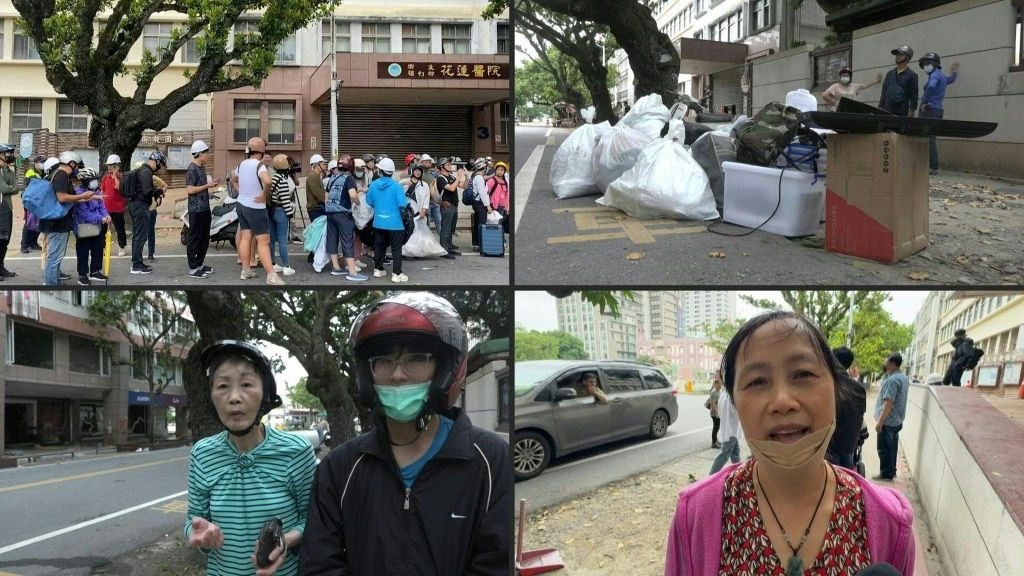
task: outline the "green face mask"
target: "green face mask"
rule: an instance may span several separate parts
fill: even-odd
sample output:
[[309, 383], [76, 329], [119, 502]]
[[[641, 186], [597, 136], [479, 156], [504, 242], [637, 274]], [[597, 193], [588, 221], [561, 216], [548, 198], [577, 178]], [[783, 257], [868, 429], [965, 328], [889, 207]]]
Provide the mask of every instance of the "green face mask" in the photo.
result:
[[430, 383], [426, 383], [397, 386], [374, 386], [380, 402], [383, 406], [385, 415], [398, 422], [405, 423], [412, 422], [420, 412], [425, 404]]

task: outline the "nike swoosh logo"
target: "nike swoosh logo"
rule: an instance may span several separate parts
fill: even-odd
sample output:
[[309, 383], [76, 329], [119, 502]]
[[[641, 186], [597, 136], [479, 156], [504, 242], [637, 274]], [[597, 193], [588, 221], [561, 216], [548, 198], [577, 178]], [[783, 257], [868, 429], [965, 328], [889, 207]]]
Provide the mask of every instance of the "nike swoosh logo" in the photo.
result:
[[452, 513], [451, 516], [454, 519], [463, 519], [468, 518], [465, 516], [457, 515], [454, 513]]

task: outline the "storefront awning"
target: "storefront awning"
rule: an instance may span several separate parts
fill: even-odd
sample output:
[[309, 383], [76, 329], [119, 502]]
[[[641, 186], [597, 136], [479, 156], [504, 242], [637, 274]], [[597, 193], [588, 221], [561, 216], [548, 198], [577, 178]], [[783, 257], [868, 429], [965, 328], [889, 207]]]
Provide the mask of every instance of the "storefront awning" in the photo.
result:
[[686, 38], [680, 38], [680, 73], [695, 75], [712, 74], [742, 64], [748, 54], [749, 46], [741, 43], [734, 43]]
[[[154, 406], [173, 406], [175, 407], [188, 405], [188, 399], [186, 395], [163, 394], [158, 394], [155, 399]], [[146, 391], [141, 391], [129, 390], [129, 405], [149, 405], [149, 400], [150, 394]]]

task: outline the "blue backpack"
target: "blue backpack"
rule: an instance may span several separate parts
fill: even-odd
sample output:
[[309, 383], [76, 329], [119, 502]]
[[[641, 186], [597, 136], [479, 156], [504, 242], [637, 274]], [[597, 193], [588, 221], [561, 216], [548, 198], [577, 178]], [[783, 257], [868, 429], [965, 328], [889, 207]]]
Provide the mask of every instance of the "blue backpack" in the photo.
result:
[[24, 208], [42, 220], [53, 220], [65, 217], [73, 205], [60, 203], [49, 179], [41, 178], [33, 178], [29, 180], [22, 198]]
[[471, 206], [478, 199], [478, 195], [475, 190], [474, 179], [470, 178], [467, 183], [467, 187], [463, 191], [462, 201], [464, 205]]

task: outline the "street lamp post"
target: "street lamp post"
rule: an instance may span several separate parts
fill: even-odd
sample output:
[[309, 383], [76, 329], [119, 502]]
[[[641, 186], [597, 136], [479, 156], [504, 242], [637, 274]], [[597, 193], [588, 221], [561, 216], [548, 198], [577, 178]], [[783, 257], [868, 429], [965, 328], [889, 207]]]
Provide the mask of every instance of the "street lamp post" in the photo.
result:
[[337, 76], [337, 59], [336, 36], [336, 14], [332, 11], [331, 34], [331, 117], [330, 125], [331, 135], [331, 159], [335, 159], [339, 156], [338, 143], [338, 121], [337, 117], [338, 111], [338, 92], [339, 84]]

